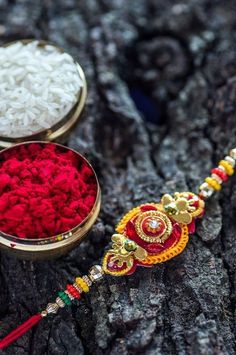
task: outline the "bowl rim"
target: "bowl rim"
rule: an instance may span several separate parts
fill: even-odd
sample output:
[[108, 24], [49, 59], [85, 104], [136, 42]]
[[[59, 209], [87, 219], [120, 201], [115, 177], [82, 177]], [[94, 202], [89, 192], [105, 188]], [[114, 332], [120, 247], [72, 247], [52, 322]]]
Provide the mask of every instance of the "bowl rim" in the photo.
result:
[[65, 240], [67, 241], [76, 234], [80, 232], [88, 221], [95, 218], [95, 219], [91, 226], [92, 226], [96, 219], [98, 215], [100, 210], [101, 200], [101, 191], [98, 179], [94, 169], [89, 161], [80, 153], [74, 149], [63, 145], [58, 143], [47, 141], [29, 141], [25, 142], [22, 142], [14, 145], [8, 148], [6, 148], [0, 151], [0, 156], [5, 152], [15, 148], [19, 146], [33, 144], [44, 144], [42, 145], [51, 144], [57, 146], [66, 150], [74, 152], [78, 156], [90, 167], [94, 175], [97, 187], [97, 192], [96, 196], [95, 201], [92, 208], [86, 217], [78, 224], [69, 230], [59, 234], [51, 236], [47, 238], [22, 238], [12, 235], [6, 233], [0, 230], [0, 246], [2, 242], [1, 239], [4, 239], [13, 244], [15, 244], [18, 246], [22, 245], [24, 250], [26, 246], [33, 246], [37, 245], [43, 247], [44, 245], [61, 243]]
[[[37, 131], [29, 135], [14, 137], [4, 135], [0, 135], [0, 142], [3, 142], [2, 146], [6, 147], [10, 146], [15, 143], [26, 141], [37, 140], [41, 138], [46, 138], [50, 140], [54, 140], [62, 135], [67, 130], [64, 126], [68, 125], [68, 130], [76, 122], [80, 115], [85, 105], [87, 94], [87, 84], [84, 72], [82, 68], [78, 62], [74, 59], [72, 55], [67, 52], [66, 50], [50, 41], [39, 39], [18, 39], [20, 40], [11, 41], [1, 45], [3, 48], [19, 42], [26, 44], [33, 42], [38, 42], [38, 47], [43, 47], [49, 45], [55, 48], [62, 53], [66, 53], [71, 56], [74, 62], [77, 69], [78, 74], [82, 82], [82, 85], [76, 95], [77, 99], [73, 106], [70, 109], [65, 116], [48, 128]], [[71, 122], [69, 122], [69, 118], [73, 118]]]

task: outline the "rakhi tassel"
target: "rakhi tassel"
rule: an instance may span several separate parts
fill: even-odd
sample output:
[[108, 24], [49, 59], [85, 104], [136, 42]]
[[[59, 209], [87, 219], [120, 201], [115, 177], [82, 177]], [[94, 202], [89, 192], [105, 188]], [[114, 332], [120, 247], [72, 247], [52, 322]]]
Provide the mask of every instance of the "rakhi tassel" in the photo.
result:
[[25, 322], [9, 334], [3, 339], [0, 342], [0, 349], [3, 349], [11, 344], [16, 340], [19, 338], [35, 325], [42, 319], [42, 315], [40, 314], [38, 314], [31, 317]]

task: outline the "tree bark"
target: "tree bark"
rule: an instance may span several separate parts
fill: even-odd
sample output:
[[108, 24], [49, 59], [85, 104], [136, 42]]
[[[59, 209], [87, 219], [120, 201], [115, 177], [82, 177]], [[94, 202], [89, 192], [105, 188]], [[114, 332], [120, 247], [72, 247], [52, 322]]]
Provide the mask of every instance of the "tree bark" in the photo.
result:
[[[100, 260], [120, 217], [132, 207], [148, 201], [158, 201], [163, 193], [178, 191], [195, 191], [213, 166], [236, 144], [236, 60], [235, 1], [190, 0], [181, 2], [146, 0], [89, 0], [85, 1], [67, 0], [52, 1], [46, 0], [0, 0], [0, 27], [1, 43], [21, 38], [43, 38], [63, 47], [77, 59], [86, 73], [89, 93], [83, 119], [70, 136], [67, 143], [89, 159], [97, 172], [103, 192], [103, 200], [101, 214], [87, 239], [78, 247], [66, 256], [57, 260], [41, 262], [23, 262], [0, 254], [0, 338], [32, 314], [44, 308], [49, 301], [55, 299], [57, 292], [76, 276], [87, 272], [88, 268]], [[149, 269], [139, 268], [133, 276], [116, 278], [108, 277], [98, 285], [76, 306], [62, 310], [57, 316], [43, 320], [39, 325], [2, 353], [7, 354], [54, 354], [113, 354], [235, 354], [236, 218], [236, 200], [235, 177], [226, 184], [221, 193], [208, 202], [205, 218], [200, 223], [183, 254], [168, 262]]]

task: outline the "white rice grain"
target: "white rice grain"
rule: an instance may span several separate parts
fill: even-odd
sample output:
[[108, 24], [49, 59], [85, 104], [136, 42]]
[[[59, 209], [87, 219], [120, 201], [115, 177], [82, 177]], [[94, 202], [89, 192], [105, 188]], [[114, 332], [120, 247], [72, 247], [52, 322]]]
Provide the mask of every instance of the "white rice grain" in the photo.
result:
[[11, 137], [21, 137], [37, 133], [43, 129], [48, 129], [63, 118], [70, 110], [76, 102], [83, 83], [80, 77], [75, 63], [72, 57], [66, 53], [60, 53], [57, 48], [47, 44], [44, 48], [38, 47], [38, 41], [34, 41], [28, 44], [15, 43], [7, 47], [0, 47], [0, 136]]

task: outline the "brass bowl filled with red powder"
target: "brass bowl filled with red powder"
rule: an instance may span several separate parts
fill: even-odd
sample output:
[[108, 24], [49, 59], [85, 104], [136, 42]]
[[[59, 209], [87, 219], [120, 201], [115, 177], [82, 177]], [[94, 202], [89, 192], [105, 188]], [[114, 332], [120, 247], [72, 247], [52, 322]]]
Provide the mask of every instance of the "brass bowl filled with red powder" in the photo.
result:
[[17, 144], [0, 152], [0, 248], [17, 257], [33, 260], [40, 259], [48, 259], [61, 256], [79, 243], [94, 224], [100, 210], [101, 196], [99, 184], [93, 168], [85, 158], [77, 152], [71, 149], [55, 143], [35, 141]]

